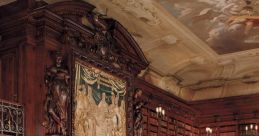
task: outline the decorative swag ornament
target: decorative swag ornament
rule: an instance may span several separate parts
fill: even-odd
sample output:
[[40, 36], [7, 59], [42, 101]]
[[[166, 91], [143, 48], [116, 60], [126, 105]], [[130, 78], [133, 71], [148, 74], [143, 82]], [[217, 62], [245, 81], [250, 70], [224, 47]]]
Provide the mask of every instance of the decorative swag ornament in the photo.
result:
[[[93, 97], [96, 103], [98, 104], [101, 100], [101, 93], [111, 94], [114, 93], [119, 96], [122, 97], [124, 97], [126, 93], [126, 82], [122, 80], [117, 79], [113, 77], [106, 73], [96, 69], [96, 68], [86, 66], [79, 63], [77, 63], [76, 66], [77, 75], [79, 76], [78, 79], [80, 84], [87, 84], [93, 88]], [[112, 102], [108, 102], [109, 104]]]

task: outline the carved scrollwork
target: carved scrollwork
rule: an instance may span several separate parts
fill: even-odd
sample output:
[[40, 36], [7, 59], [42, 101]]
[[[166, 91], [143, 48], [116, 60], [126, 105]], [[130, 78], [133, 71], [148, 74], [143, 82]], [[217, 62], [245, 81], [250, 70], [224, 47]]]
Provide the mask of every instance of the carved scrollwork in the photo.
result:
[[47, 135], [57, 135], [66, 136], [67, 134], [67, 123], [68, 117], [67, 115], [68, 111], [67, 111], [69, 103], [69, 82], [70, 76], [67, 68], [65, 64], [64, 66], [62, 54], [58, 52], [56, 54], [56, 60], [55, 65], [52, 66], [46, 69], [45, 82], [48, 88], [47, 99], [46, 97], [45, 104], [45, 119], [42, 126], [46, 127], [47, 131]]
[[62, 37], [63, 41], [69, 44], [83, 52], [85, 54], [91, 54], [92, 57], [95, 62], [98, 63], [98, 61], [107, 63], [112, 71], [124, 71], [128, 73], [129, 75], [133, 73], [133, 74], [137, 74], [141, 69], [137, 63], [134, 59], [130, 57], [125, 55], [120, 55], [123, 53], [122, 49], [118, 45], [118, 44], [114, 35], [114, 21], [105, 18], [101, 15], [96, 13], [91, 13], [93, 14], [88, 14], [87, 17], [83, 17], [84, 22], [83, 25], [91, 30], [92, 33], [86, 33], [80, 32], [77, 30], [66, 27], [65, 31], [63, 33]]

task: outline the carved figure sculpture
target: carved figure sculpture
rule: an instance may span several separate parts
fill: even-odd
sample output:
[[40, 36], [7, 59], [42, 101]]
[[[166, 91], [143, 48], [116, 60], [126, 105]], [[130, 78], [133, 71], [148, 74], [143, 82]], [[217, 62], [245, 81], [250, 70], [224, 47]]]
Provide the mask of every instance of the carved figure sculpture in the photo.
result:
[[148, 103], [144, 101], [139, 98], [140, 96], [141, 98], [142, 92], [141, 90], [136, 90], [134, 96], [134, 104], [135, 102], [134, 107], [134, 136], [142, 136], [142, 124], [143, 116], [141, 110], [143, 107], [143, 106], [147, 104]]
[[112, 32], [112, 25], [107, 23], [108, 18], [106, 18], [106, 15], [104, 15], [97, 13], [92, 13], [89, 18], [84, 17], [82, 18], [82, 22], [84, 25], [89, 27], [95, 30], [95, 33], [93, 39], [95, 42], [95, 44], [93, 45], [88, 45], [90, 46], [89, 50], [92, 52], [98, 53], [100, 54], [102, 58], [100, 59], [104, 59], [110, 55], [109, 53], [112, 51], [118, 52], [116, 51], [119, 49], [115, 48], [114, 40]]
[[45, 120], [42, 125], [46, 127], [48, 131], [47, 135], [67, 135], [66, 131], [67, 127], [66, 128], [67, 120], [67, 111], [69, 100], [69, 85], [68, 81], [70, 77], [69, 74], [68, 69], [63, 64], [63, 58], [61, 54], [61, 53], [57, 52], [55, 65], [47, 69], [46, 75], [45, 78], [45, 82], [48, 88], [47, 99], [46, 97], [45, 106]]

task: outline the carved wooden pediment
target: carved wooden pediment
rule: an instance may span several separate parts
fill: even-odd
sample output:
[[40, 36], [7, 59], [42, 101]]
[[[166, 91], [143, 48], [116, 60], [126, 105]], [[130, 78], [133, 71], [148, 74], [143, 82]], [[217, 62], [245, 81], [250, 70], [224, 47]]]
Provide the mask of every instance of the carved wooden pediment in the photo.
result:
[[[35, 3], [35, 7], [28, 15], [23, 18], [23, 23], [18, 26], [24, 30], [18, 30], [29, 34], [28, 41], [32, 42], [33, 46], [36, 42], [36, 46], [45, 45], [49, 47], [47, 48], [58, 49], [65, 47], [72, 48], [74, 53], [97, 67], [98, 67], [123, 78], [128, 78], [132, 76], [136, 76], [139, 72], [147, 67], [148, 63], [142, 51], [126, 29], [118, 22], [99, 13], [94, 12], [94, 6], [82, 1], [68, 1], [55, 3], [49, 5], [42, 1], [40, 1]], [[17, 33], [18, 29], [13, 29], [13, 31], [23, 38], [24, 34]], [[8, 37], [8, 33], [3, 33], [4, 40]], [[29, 30], [24, 28], [29, 25]], [[5, 23], [9, 26], [10, 23]]]
[[135, 41], [131, 36], [127, 30], [118, 22], [104, 15], [97, 13], [93, 12], [94, 6], [83, 2], [71, 1], [61, 2], [55, 4], [49, 5], [44, 6], [41, 10], [47, 10], [57, 15], [62, 18], [63, 24], [62, 24], [65, 29], [63, 29], [58, 40], [61, 42], [70, 46], [77, 52], [79, 56], [84, 58], [98, 67], [105, 69], [120, 76], [126, 75], [127, 76], [133, 75], [135, 76], [143, 69], [147, 67], [148, 63], [143, 53]]

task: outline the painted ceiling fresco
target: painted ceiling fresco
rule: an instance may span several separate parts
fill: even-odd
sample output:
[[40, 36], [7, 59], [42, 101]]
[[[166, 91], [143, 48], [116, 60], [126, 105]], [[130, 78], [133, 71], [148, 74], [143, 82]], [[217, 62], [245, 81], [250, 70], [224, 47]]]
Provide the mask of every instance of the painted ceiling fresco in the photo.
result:
[[252, 49], [259, 48], [259, 0], [159, 0], [160, 4], [167, 10], [175, 17], [186, 26], [195, 34], [201, 39], [207, 43], [211, 48], [219, 54], [223, 54], [230, 53]]

